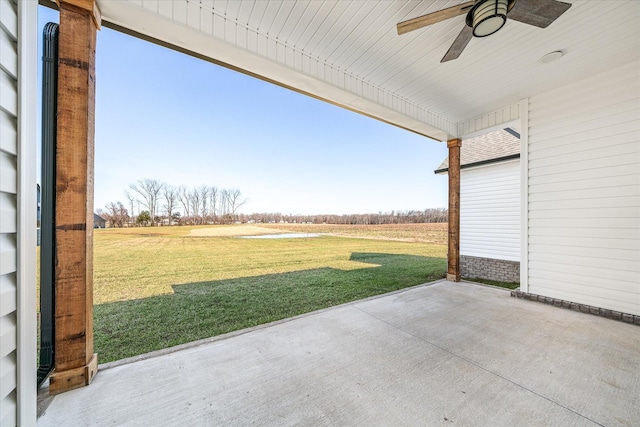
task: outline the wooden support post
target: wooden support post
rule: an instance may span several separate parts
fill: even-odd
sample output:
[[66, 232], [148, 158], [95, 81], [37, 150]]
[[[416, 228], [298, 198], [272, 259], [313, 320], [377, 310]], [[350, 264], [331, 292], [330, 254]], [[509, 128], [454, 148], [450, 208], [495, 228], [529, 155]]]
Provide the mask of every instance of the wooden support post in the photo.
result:
[[97, 356], [93, 352], [93, 186], [94, 152], [95, 68], [96, 31], [101, 21], [94, 0], [60, 0], [60, 12], [58, 91], [58, 120], [57, 124], [55, 242], [56, 259], [55, 274], [55, 336], [54, 371], [50, 378], [50, 393], [55, 394], [88, 385], [92, 380], [97, 371]]
[[447, 281], [459, 282], [461, 278], [460, 273], [460, 173], [460, 159], [461, 139], [452, 139], [447, 142], [449, 152], [448, 156], [449, 162], [448, 172], [449, 192], [448, 219], [448, 260]]

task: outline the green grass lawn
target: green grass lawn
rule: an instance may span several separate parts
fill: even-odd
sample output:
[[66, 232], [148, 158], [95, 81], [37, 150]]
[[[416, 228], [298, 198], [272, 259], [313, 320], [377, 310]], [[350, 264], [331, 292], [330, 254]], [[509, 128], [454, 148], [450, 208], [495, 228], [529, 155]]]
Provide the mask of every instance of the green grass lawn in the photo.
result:
[[444, 277], [446, 267], [446, 247], [441, 244], [384, 240], [378, 235], [373, 239], [328, 236], [300, 239], [242, 239], [234, 237], [194, 237], [189, 234], [193, 227], [153, 228], [96, 230], [94, 248], [94, 314], [95, 348], [101, 363], [132, 356], [204, 338], [423, 283]]

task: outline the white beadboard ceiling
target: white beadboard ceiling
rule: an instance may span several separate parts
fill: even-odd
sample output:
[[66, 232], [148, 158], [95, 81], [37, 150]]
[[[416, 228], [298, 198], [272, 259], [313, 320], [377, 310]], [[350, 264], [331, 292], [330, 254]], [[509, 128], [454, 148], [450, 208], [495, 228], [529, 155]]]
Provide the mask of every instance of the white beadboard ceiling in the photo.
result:
[[[548, 28], [542, 29], [509, 20], [504, 28], [490, 37], [472, 40], [459, 59], [444, 64], [440, 61], [464, 24], [464, 15], [400, 36], [396, 32], [396, 23], [465, 2], [460, 0], [364, 1], [330, 0], [293, 1], [265, 0], [98, 0], [104, 23], [142, 35], [363, 113], [439, 140], [463, 134], [462, 123], [479, 116], [517, 104], [519, 100], [601, 72], [640, 59], [640, 0], [564, 0], [573, 6]], [[554, 63], [542, 64], [537, 61], [545, 54], [558, 49], [566, 53]]]

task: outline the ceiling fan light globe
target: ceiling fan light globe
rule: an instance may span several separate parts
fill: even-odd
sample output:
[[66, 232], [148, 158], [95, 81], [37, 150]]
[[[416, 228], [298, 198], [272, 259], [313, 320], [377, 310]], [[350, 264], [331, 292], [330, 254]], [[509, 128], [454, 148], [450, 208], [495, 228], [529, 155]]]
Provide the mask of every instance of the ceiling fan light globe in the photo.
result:
[[509, 0], [482, 0], [476, 4], [472, 10], [473, 34], [476, 37], [486, 37], [496, 32], [504, 26], [508, 9]]
[[506, 23], [506, 19], [502, 18], [498, 16], [493, 16], [481, 21], [476, 25], [474, 26], [473, 33], [474, 37], [485, 37], [495, 33]]

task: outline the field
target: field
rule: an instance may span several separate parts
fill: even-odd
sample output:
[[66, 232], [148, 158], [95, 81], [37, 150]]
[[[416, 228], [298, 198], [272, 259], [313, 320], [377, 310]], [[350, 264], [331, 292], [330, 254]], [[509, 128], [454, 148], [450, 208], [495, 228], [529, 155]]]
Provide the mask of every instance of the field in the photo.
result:
[[307, 224], [265, 225], [265, 227], [272, 228], [283, 228], [291, 232], [326, 233], [337, 236], [373, 239], [391, 240], [413, 242], [430, 243], [440, 245], [447, 245], [447, 223], [437, 223], [435, 224], [395, 224], [373, 225], [357, 225]]
[[[431, 224], [368, 226], [274, 224], [266, 226], [220, 226], [107, 229], [95, 230], [94, 257], [94, 313], [95, 349], [102, 363], [196, 340], [423, 283], [444, 277], [446, 267], [446, 224]], [[327, 233], [315, 238], [283, 239], [246, 239], [235, 237], [239, 235], [286, 233]]]

